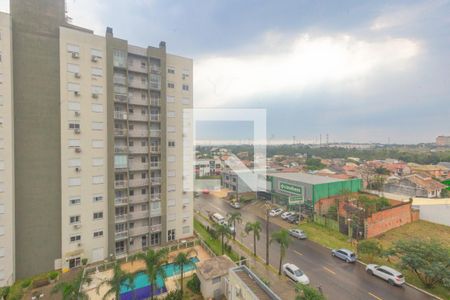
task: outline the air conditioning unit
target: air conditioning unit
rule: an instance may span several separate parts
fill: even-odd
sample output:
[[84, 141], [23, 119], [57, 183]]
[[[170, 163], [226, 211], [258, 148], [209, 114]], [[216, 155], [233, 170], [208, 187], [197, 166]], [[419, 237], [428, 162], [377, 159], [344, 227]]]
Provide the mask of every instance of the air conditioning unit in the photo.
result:
[[79, 52], [72, 52], [72, 58], [78, 59], [80, 56]]
[[79, 224], [77, 224], [72, 227], [75, 229], [80, 229], [81, 227], [81, 225]]
[[80, 94], [80, 92], [78, 91], [74, 91], [74, 95], [76, 96], [79, 96]]
[[76, 153], [81, 153], [81, 148], [80, 147], [76, 147], [75, 150]]
[[99, 96], [97, 93], [92, 93], [92, 98], [97, 99]]
[[75, 111], [74, 115], [75, 113], [75, 116], [79, 117], [77, 116], [80, 116], [81, 113], [79, 112], [81, 111]]
[[75, 134], [80, 134], [81, 132], [82, 131], [78, 128], [74, 129], [74, 131]]
[[186, 208], [187, 206], [187, 204], [183, 204], [183, 208]]
[[77, 72], [78, 73], [74, 73], [74, 77], [77, 78], [81, 78], [81, 74]]
[[80, 167], [76, 167], [75, 170], [77, 172], [81, 172], [81, 168]]
[[91, 57], [91, 61], [93, 62], [97, 62], [98, 61], [98, 57], [94, 55], [92, 56]]
[[82, 246], [82, 243], [78, 243], [77, 246], [80, 247]]

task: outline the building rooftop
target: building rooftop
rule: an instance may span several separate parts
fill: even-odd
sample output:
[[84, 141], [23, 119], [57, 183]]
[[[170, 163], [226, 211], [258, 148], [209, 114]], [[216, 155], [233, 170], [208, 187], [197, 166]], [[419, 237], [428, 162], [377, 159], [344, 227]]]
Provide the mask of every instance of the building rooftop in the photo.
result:
[[198, 265], [197, 272], [199, 272], [204, 279], [208, 280], [217, 277], [227, 275], [229, 269], [236, 266], [234, 262], [226, 256], [222, 254], [222, 256], [213, 257], [213, 258], [206, 260]]
[[337, 182], [343, 181], [345, 180], [323, 176], [313, 175], [305, 173], [268, 173], [269, 176], [271, 176], [284, 179], [296, 181], [309, 184], [321, 184]]
[[239, 266], [229, 271], [234, 273], [247, 287], [259, 300], [281, 300], [281, 298], [276, 295], [269, 287], [250, 270], [245, 266]]

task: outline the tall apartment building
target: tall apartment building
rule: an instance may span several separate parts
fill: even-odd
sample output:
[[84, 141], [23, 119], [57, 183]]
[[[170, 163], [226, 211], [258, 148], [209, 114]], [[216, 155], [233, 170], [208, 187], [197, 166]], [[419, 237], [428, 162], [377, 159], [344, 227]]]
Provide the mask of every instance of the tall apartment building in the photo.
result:
[[436, 145], [441, 146], [450, 146], [450, 136], [438, 136], [436, 139]]
[[192, 108], [192, 60], [167, 53], [165, 43], [161, 42], [159, 46], [143, 48], [131, 45], [125, 40], [114, 37], [112, 29], [108, 28], [105, 36], [94, 35], [92, 31], [66, 23], [64, 0], [11, 0], [11, 15], [0, 13], [0, 258], [0, 287], [11, 283], [16, 279], [59, 268], [67, 269], [79, 266], [84, 257], [90, 263], [185, 239], [193, 235], [193, 209], [192, 192], [184, 189], [183, 165], [191, 165], [191, 151], [185, 151], [183, 143], [192, 133], [183, 120], [183, 110]]

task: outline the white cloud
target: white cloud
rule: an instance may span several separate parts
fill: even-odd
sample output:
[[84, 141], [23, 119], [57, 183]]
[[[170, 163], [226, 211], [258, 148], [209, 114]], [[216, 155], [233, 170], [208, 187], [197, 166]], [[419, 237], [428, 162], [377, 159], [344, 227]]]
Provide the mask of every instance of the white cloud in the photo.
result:
[[254, 100], [261, 97], [291, 93], [298, 94], [316, 88], [326, 89], [341, 88], [359, 89], [366, 76], [379, 72], [399, 70], [408, 65], [414, 57], [418, 55], [420, 48], [419, 43], [410, 39], [390, 38], [374, 41], [363, 40], [348, 35], [330, 36], [311, 36], [306, 34], [293, 37], [288, 40], [284, 39], [278, 35], [271, 33], [259, 44], [253, 45], [252, 49], [263, 49], [249, 54], [241, 55], [227, 55], [201, 58], [194, 61], [196, 105], [205, 107], [212, 106], [230, 105], [250, 99]]

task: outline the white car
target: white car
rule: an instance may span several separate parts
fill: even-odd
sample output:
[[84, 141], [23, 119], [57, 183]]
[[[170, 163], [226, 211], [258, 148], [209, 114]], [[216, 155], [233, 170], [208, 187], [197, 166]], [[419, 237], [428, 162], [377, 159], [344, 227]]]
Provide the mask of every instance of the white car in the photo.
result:
[[296, 238], [301, 239], [306, 239], [307, 237], [308, 236], [304, 233], [305, 232], [299, 229], [290, 229], [289, 232], [290, 235]]
[[234, 201], [230, 201], [229, 204], [230, 206], [236, 209], [240, 209], [240, 207], [241, 207], [239, 202]]
[[279, 208], [275, 209], [273, 209], [269, 212], [269, 216], [274, 217], [280, 215], [282, 212], [283, 214], [283, 209]]
[[402, 286], [405, 282], [404, 276], [401, 273], [394, 269], [387, 266], [381, 266], [374, 264], [368, 264], [366, 268], [366, 270], [369, 274], [380, 277], [388, 282], [392, 285]]
[[283, 273], [288, 277], [295, 281], [304, 285], [308, 285], [310, 283], [309, 278], [305, 275], [303, 271], [301, 271], [298, 267], [293, 264], [289, 263], [287, 263], [282, 266]]
[[281, 214], [281, 218], [284, 220], [295, 214], [295, 212], [288, 211], [286, 212], [285, 212]]

